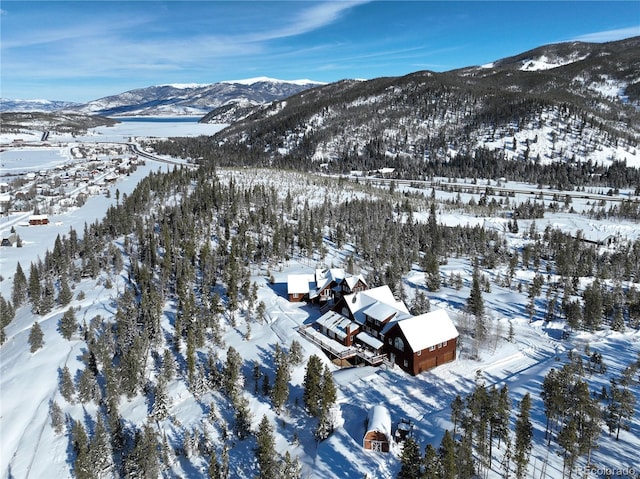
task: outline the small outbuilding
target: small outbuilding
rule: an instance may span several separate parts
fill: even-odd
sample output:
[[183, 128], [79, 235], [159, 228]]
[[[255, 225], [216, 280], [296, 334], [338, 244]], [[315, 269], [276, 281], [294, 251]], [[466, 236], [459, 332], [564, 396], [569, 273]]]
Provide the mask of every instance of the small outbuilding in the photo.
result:
[[41, 214], [35, 215], [35, 214], [29, 216], [29, 225], [47, 225], [49, 222], [48, 216], [46, 215]]
[[364, 449], [381, 452], [389, 452], [392, 438], [391, 429], [391, 419], [389, 411], [385, 406], [380, 404], [373, 407], [369, 412], [366, 429], [363, 441], [363, 445]]

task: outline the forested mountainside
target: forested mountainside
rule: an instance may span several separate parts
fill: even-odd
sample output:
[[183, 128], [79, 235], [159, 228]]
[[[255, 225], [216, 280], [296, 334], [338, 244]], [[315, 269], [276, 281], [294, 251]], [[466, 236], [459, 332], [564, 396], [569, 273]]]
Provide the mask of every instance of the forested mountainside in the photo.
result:
[[[638, 109], [638, 86], [640, 79], [640, 36], [627, 40], [602, 44], [572, 43], [547, 46], [489, 65], [441, 73], [422, 71], [399, 77], [380, 78], [368, 81], [346, 80], [310, 90], [271, 104], [226, 128], [211, 138], [176, 140], [157, 146], [158, 151], [224, 164], [269, 165], [316, 170], [321, 164], [330, 171], [369, 170], [395, 167], [397, 176], [413, 179], [431, 175], [499, 176], [545, 182], [559, 177], [563, 187], [585, 183], [600, 168], [620, 162], [629, 166], [639, 166], [640, 113]], [[552, 172], [536, 169], [544, 165], [551, 165]]]

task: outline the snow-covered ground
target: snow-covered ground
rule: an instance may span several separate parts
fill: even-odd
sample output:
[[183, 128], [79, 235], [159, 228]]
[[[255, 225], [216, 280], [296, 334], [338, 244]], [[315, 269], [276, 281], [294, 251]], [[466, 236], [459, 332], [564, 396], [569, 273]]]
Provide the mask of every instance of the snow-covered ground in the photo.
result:
[[[494, 285], [483, 297], [489, 317], [490, 340], [480, 348], [478, 360], [472, 357], [470, 340], [465, 340], [458, 360], [412, 378], [398, 369], [362, 367], [338, 370], [316, 347], [297, 334], [295, 327], [311, 322], [321, 314], [312, 306], [288, 303], [284, 284], [288, 274], [314, 271], [317, 262], [295, 258], [272, 271], [275, 281], [273, 285], [257, 270], [253, 279], [259, 286], [258, 299], [267, 305], [266, 324], [251, 323], [251, 337], [247, 340], [245, 319], [239, 316], [236, 328], [226, 327], [224, 342], [238, 351], [245, 362], [246, 392], [253, 415], [254, 428], [265, 413], [275, 426], [276, 448], [280, 454], [288, 451], [302, 462], [304, 478], [394, 478], [399, 470], [400, 447], [394, 446], [390, 455], [362, 450], [365, 419], [370, 406], [383, 402], [390, 411], [394, 424], [404, 417], [414, 422], [416, 438], [423, 448], [428, 442], [437, 447], [445, 429], [451, 428], [449, 405], [456, 394], [469, 394], [478, 380], [490, 385], [508, 385], [514, 405], [529, 391], [533, 400], [534, 443], [528, 477], [561, 478], [562, 461], [554, 447], [548, 448], [544, 439], [545, 419], [540, 393], [541, 382], [550, 368], [563, 365], [571, 347], [581, 354], [586, 344], [602, 354], [608, 369], [606, 376], [590, 378], [596, 391], [640, 355], [639, 331], [582, 333], [562, 341], [563, 324], [529, 321], [525, 310], [526, 294]], [[82, 338], [63, 339], [56, 328], [65, 309], [57, 308], [44, 317], [35, 316], [24, 306], [6, 328], [7, 340], [0, 348], [0, 477], [22, 478], [71, 477], [71, 448], [67, 437], [54, 434], [48, 412], [50, 400], [56, 400], [72, 418], [94, 421], [97, 407], [94, 403], [68, 405], [58, 391], [58, 370], [66, 365], [74, 375], [82, 365], [80, 358], [85, 348]], [[325, 442], [317, 443], [313, 437], [313, 423], [300, 409], [304, 365], [293, 369], [288, 411], [277, 417], [264, 396], [252, 394], [251, 364], [254, 360], [268, 365], [276, 343], [287, 348], [295, 338], [303, 345], [305, 355], [318, 354], [332, 367], [339, 392], [335, 432]], [[18, 228], [25, 245], [21, 248], [4, 248], [0, 251], [1, 293], [10, 298], [12, 279], [18, 260], [24, 269], [52, 247], [56, 234], [67, 234], [71, 226], [81, 235], [84, 223], [99, 219], [116, 200], [113, 193], [109, 199], [102, 195], [90, 198], [83, 207], [55, 218], [48, 226]], [[224, 399], [217, 393], [208, 392], [197, 398], [177, 380], [167, 388], [172, 404], [170, 413], [177, 421], [164, 420], [158, 425], [171, 443], [180, 441], [178, 423], [207, 431], [213, 441], [221, 441], [220, 432], [204, 420], [209, 403], [224, 405]], [[640, 444], [640, 406], [637, 402], [630, 431], [622, 431], [618, 442], [603, 432], [591, 461], [597, 467], [585, 477], [605, 477], [604, 468], [640, 471], [637, 455]], [[85, 278], [76, 288], [71, 306], [77, 308], [76, 316], [80, 322], [97, 316], [108, 317], [115, 313], [114, 299], [124, 285], [124, 277], [103, 275], [95, 280]], [[440, 269], [444, 279], [452, 273], [461, 273], [465, 282], [459, 291], [448, 285], [436, 293], [428, 293], [432, 306], [447, 309], [456, 322], [465, 321], [460, 312], [468, 297], [472, 267], [466, 259], [453, 259]], [[637, 237], [639, 229], [632, 223], [613, 223], [590, 221], [579, 215], [560, 214], [545, 216], [545, 220], [566, 230], [598, 232], [618, 228], [627, 236]], [[143, 130], [140, 123], [123, 123], [105, 132], [92, 134], [78, 141], [134, 136], [178, 134], [164, 124], [152, 123], [153, 130]], [[252, 441], [238, 441], [230, 454], [232, 477], [254, 478]], [[206, 458], [179, 459], [173, 465], [171, 477], [206, 477]], [[145, 398], [138, 397], [120, 404], [120, 414], [131, 424], [143, 424], [149, 412]], [[167, 169], [168, 165], [151, 162], [112, 187], [128, 194], [150, 170]], [[447, 212], [438, 219], [444, 223], [489, 224], [497, 220]], [[31, 326], [37, 319], [44, 333], [44, 348], [30, 354], [27, 340]], [[280, 180], [310, 191], [309, 196], [321, 202], [325, 193], [320, 181], [314, 186], [280, 174]], [[403, 277], [409, 296], [424, 285], [424, 275], [415, 269]], [[226, 170], [221, 175], [233, 175], [239, 181], [269, 181], [266, 175]], [[329, 246], [325, 263], [340, 265], [344, 255]], [[515, 342], [506, 341], [509, 324], [513, 325]], [[365, 195], [345, 188], [340, 195]], [[510, 241], [522, 241], [521, 235], [511, 236]], [[86, 294], [83, 300], [76, 299], [79, 290]], [[488, 477], [499, 477], [498, 471], [489, 471]], [[501, 458], [503, 451], [495, 450], [495, 458]], [[538, 231], [544, 228], [543, 221], [539, 221]], [[107, 290], [107, 278], [114, 284]], [[163, 327], [170, 327], [165, 317]]]

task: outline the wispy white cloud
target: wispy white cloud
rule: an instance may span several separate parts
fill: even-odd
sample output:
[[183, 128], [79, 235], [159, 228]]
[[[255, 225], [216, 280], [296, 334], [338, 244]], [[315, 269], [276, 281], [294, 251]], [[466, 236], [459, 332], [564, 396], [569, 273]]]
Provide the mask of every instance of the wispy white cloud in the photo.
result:
[[269, 40], [296, 36], [313, 31], [333, 23], [340, 19], [343, 14], [354, 7], [370, 2], [372, 0], [354, 0], [350, 1], [331, 1], [318, 4], [310, 4], [311, 8], [306, 8], [285, 21], [285, 26], [268, 31], [258, 33], [251, 39], [256, 41], [261, 40]]
[[579, 36], [573, 39], [574, 41], [593, 42], [595, 43], [613, 41], [636, 36], [640, 36], [640, 25], [630, 27], [591, 33]]

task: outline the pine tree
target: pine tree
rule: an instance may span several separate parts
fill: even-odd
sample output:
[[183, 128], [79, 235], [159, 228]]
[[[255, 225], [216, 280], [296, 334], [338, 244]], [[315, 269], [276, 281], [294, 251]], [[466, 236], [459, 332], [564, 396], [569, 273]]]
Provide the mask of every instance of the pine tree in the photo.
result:
[[19, 261], [16, 267], [16, 271], [14, 275], [12, 291], [12, 301], [14, 308], [18, 308], [24, 304], [27, 298], [28, 286], [27, 280]]
[[411, 314], [417, 316], [426, 313], [430, 311], [430, 303], [427, 297], [422, 291], [418, 291], [415, 295], [410, 309]]
[[75, 313], [73, 308], [68, 308], [63, 315], [60, 321], [58, 329], [63, 338], [70, 340], [75, 332], [77, 331], [78, 325], [76, 318]]
[[545, 407], [546, 423], [545, 437], [549, 440], [548, 444], [550, 444], [551, 438], [551, 430], [552, 422], [556, 422], [564, 410], [566, 399], [568, 395], [567, 385], [564, 378], [564, 374], [552, 367], [543, 380], [541, 396]]
[[467, 301], [467, 308], [470, 314], [474, 315], [477, 319], [484, 316], [484, 303], [480, 286], [479, 265], [478, 258], [475, 259], [470, 295]]
[[606, 414], [605, 418], [610, 434], [615, 432], [616, 441], [619, 440], [619, 434], [621, 429], [625, 430], [629, 430], [629, 425], [634, 413], [636, 399], [632, 391], [628, 386], [629, 381], [626, 381], [623, 376], [622, 380], [617, 380], [613, 377], [610, 381], [609, 403], [606, 410]]
[[223, 390], [231, 400], [233, 403], [240, 392], [242, 378], [241, 371], [242, 359], [236, 349], [230, 346], [227, 351], [227, 357], [222, 376], [222, 384]]
[[281, 465], [281, 479], [301, 479], [302, 475], [301, 466], [298, 458], [292, 458], [290, 452], [286, 450], [285, 454], [284, 459]]
[[69, 304], [73, 297], [73, 294], [69, 286], [66, 276], [62, 275], [60, 278], [60, 288], [57, 301], [61, 306], [65, 306]]
[[329, 368], [325, 365], [322, 377], [322, 382], [320, 388], [320, 393], [318, 415], [319, 422], [315, 432], [315, 436], [317, 440], [321, 441], [327, 438], [334, 430], [334, 420], [332, 410], [334, 404], [337, 398], [337, 394], [332, 374]]
[[44, 341], [44, 335], [40, 326], [38, 322], [35, 322], [32, 326], [30, 330], [30, 335], [29, 333], [28, 341], [30, 345], [30, 349], [31, 353], [35, 352], [39, 349], [43, 347]]
[[433, 250], [428, 250], [425, 254], [423, 261], [423, 266], [425, 277], [425, 283], [427, 287], [430, 291], [439, 291], [441, 283], [438, 258], [437, 257]]
[[333, 378], [333, 374], [327, 365], [325, 365], [323, 374], [322, 379], [322, 388], [321, 405], [322, 409], [330, 409], [335, 403], [337, 399], [337, 393], [335, 385]]
[[401, 468], [398, 475], [398, 479], [420, 479], [422, 476], [421, 468], [422, 462], [420, 448], [417, 443], [413, 438], [409, 437], [404, 441], [400, 458], [401, 462]]
[[218, 460], [217, 455], [214, 448], [211, 454], [210, 462], [209, 460], [208, 477], [210, 479], [222, 479], [221, 470], [221, 466]]
[[303, 359], [303, 350], [301, 344], [295, 338], [291, 344], [288, 354], [289, 363], [294, 367], [300, 365]]
[[55, 287], [51, 278], [47, 278], [45, 281], [39, 306], [38, 313], [41, 315], [45, 315], [50, 312], [53, 308], [55, 304]]
[[176, 368], [174, 359], [171, 350], [167, 348], [163, 351], [162, 370], [162, 375], [165, 381], [168, 382], [172, 381], [175, 375], [175, 370]]
[[155, 390], [153, 407], [151, 415], [155, 420], [161, 420], [165, 419], [168, 415], [168, 409], [169, 407], [167, 394], [166, 389], [166, 384], [163, 376], [159, 376], [157, 384]]
[[52, 400], [50, 403], [50, 409], [49, 409], [51, 420], [51, 425], [55, 433], [60, 436], [64, 430], [65, 425], [64, 418], [64, 414], [60, 406], [56, 401]]
[[261, 479], [280, 479], [280, 470], [275, 449], [275, 440], [273, 434], [273, 428], [265, 414], [263, 416], [256, 434], [256, 439], [257, 443], [255, 451], [256, 458], [260, 471], [260, 475]]
[[289, 396], [289, 388], [290, 372], [287, 359], [287, 356], [282, 350], [278, 344], [276, 344], [274, 359], [276, 370], [276, 374], [273, 386], [271, 390], [271, 398], [274, 408], [279, 415]]
[[5, 339], [5, 334], [4, 327], [9, 324], [13, 320], [15, 315], [15, 311], [10, 302], [6, 301], [0, 293], [0, 344], [4, 343]]
[[457, 473], [456, 444], [450, 432], [446, 430], [440, 444], [438, 451], [439, 461], [441, 465], [443, 478], [453, 478], [457, 477]]
[[493, 436], [498, 438], [498, 447], [500, 447], [502, 441], [506, 441], [509, 436], [509, 425], [511, 414], [511, 402], [508, 391], [508, 386], [505, 384], [500, 390], [496, 406], [494, 410], [494, 415], [492, 418], [492, 424]]
[[322, 378], [323, 368], [321, 359], [315, 354], [309, 357], [307, 364], [303, 385], [304, 389], [303, 396], [304, 403], [307, 410], [312, 416], [318, 417], [320, 413], [320, 404], [322, 392]]
[[[473, 433], [475, 422], [468, 413], [463, 419], [462, 424], [462, 434], [460, 440], [455, 443], [455, 467], [458, 477], [473, 477], [476, 473], [475, 464], [473, 454]], [[447, 477], [456, 477], [454, 476], [444, 476]]]
[[93, 371], [90, 367], [86, 367], [81, 373], [78, 382], [78, 388], [77, 386], [78, 396], [79, 400], [83, 403], [86, 403], [92, 400], [97, 399], [97, 395], [98, 391], [96, 378]]
[[137, 431], [135, 435], [133, 448], [130, 453], [126, 456], [124, 463], [124, 467], [127, 477], [154, 478], [158, 477], [160, 473], [160, 445], [156, 434], [152, 427], [148, 424], [144, 424], [141, 430]]
[[94, 479], [93, 471], [90, 460], [89, 451], [89, 441], [84, 426], [80, 421], [76, 420], [73, 425], [72, 432], [73, 449], [75, 453], [74, 468], [74, 474], [77, 479]]
[[187, 331], [187, 339], [186, 358], [188, 378], [189, 384], [192, 385], [194, 384], [195, 373], [196, 367], [196, 349], [194, 333], [194, 329], [192, 325], [189, 325]]
[[589, 331], [594, 331], [601, 328], [603, 312], [603, 300], [601, 287], [599, 282], [596, 278], [591, 285], [586, 288], [583, 293], [583, 300], [584, 304], [583, 311], [583, 323], [585, 328]]
[[532, 447], [533, 427], [530, 420], [529, 415], [531, 407], [531, 398], [527, 392], [520, 403], [520, 410], [515, 425], [515, 444], [514, 459], [516, 467], [516, 478], [521, 479], [525, 477], [527, 468], [529, 461], [529, 455]]
[[104, 477], [103, 475], [113, 467], [113, 454], [110, 437], [101, 416], [98, 415], [94, 432], [89, 445], [89, 459], [92, 470], [96, 473], [94, 477]]
[[455, 439], [457, 435], [457, 426], [459, 422], [462, 417], [464, 410], [464, 402], [459, 394], [458, 394], [451, 404], [451, 420], [453, 423], [453, 438]]
[[249, 402], [243, 395], [239, 395], [235, 403], [235, 423], [234, 428], [237, 435], [240, 440], [245, 439], [250, 434], [252, 415], [251, 411], [249, 408]]
[[58, 371], [60, 371], [60, 378], [59, 389], [61, 394], [66, 401], [72, 404], [74, 403], [75, 387], [71, 374], [66, 364], [63, 369]]
[[438, 479], [443, 478], [441, 464], [436, 450], [431, 443], [426, 445], [425, 450], [423, 462], [424, 466], [424, 471], [423, 478]]

